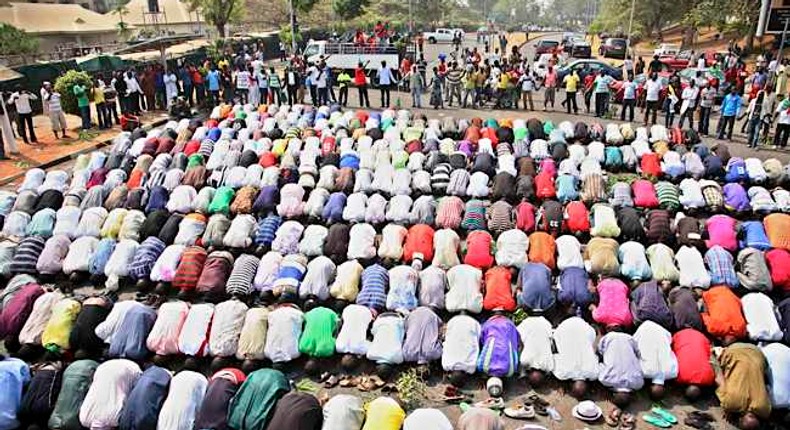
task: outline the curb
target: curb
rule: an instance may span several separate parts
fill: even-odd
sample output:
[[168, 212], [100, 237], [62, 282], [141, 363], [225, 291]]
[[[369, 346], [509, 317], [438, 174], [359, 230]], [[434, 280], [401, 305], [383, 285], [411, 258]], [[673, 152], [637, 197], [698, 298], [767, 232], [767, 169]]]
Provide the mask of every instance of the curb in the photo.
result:
[[[112, 142], [112, 138], [96, 142], [95, 144], [85, 148], [37, 165], [31, 165], [27, 168], [39, 168], [45, 170], [75, 158], [79, 156], [110, 145]], [[6, 185], [24, 176], [27, 172], [23, 172], [18, 174], [0, 179], [0, 186]], [[166, 124], [169, 120], [169, 118], [164, 118], [142, 126], [144, 128], [154, 128]]]

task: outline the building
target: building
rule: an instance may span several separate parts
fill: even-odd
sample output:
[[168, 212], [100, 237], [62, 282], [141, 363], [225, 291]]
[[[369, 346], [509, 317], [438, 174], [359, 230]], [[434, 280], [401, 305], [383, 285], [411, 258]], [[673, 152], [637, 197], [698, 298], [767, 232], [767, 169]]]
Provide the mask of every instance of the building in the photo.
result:
[[[99, 13], [104, 13], [109, 11], [111, 4], [107, 3], [116, 0], [28, 0], [27, 2], [31, 3], [52, 4], [75, 4]], [[4, 4], [3, 0], [0, 0], [0, 5]]]
[[77, 4], [25, 3], [9, 2], [4, 4], [0, 3], [0, 22], [5, 23], [24, 30], [29, 34], [39, 39], [41, 53], [68, 58], [88, 51], [95, 52], [106, 52], [115, 48], [120, 43], [121, 39], [118, 33], [117, 16], [109, 16], [100, 14]]
[[[204, 34], [207, 28], [200, 15], [197, 11], [192, 11], [189, 2], [178, 0], [132, 0], [125, 6], [128, 12], [124, 16], [124, 21], [134, 26], [138, 31], [154, 35]], [[152, 6], [158, 6], [159, 12], [148, 12]], [[154, 4], [149, 6], [149, 1]]]

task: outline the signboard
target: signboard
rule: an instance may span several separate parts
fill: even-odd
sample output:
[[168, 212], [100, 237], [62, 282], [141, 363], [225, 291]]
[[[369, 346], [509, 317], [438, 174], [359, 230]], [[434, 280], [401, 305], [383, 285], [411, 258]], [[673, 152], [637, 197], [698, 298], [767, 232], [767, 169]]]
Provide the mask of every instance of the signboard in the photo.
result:
[[765, 28], [765, 34], [781, 34], [784, 28], [785, 20], [790, 20], [790, 0], [772, 0], [770, 6], [770, 10], [767, 24]]

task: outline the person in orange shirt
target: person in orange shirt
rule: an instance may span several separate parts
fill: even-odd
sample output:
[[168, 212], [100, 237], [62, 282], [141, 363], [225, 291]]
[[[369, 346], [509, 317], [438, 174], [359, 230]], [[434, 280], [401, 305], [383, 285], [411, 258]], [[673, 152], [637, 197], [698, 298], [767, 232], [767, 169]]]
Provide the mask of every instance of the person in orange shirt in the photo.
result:
[[702, 319], [709, 334], [713, 336], [721, 339], [724, 345], [728, 345], [741, 338], [745, 338], [747, 333], [746, 326], [746, 321], [742, 312], [741, 301], [728, 286], [719, 285], [712, 287], [702, 293], [702, 297], [704, 304], [704, 310], [701, 314]]
[[354, 76], [354, 85], [358, 88], [359, 96], [359, 106], [369, 108], [370, 104], [367, 88], [367, 84], [366, 67], [367, 63], [364, 64], [360, 62], [355, 69]]
[[501, 310], [511, 312], [516, 309], [516, 301], [513, 294], [512, 285], [513, 269], [501, 266], [496, 266], [486, 271], [484, 276], [485, 288], [485, 294], [483, 304], [483, 308], [488, 311]]

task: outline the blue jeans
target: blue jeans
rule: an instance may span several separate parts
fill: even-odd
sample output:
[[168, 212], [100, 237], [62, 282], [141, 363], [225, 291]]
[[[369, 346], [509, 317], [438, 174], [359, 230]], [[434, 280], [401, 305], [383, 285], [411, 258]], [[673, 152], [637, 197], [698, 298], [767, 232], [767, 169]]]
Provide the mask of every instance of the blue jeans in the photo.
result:
[[91, 121], [90, 106], [83, 106], [79, 108], [82, 121], [82, 130], [86, 130], [91, 128]]

